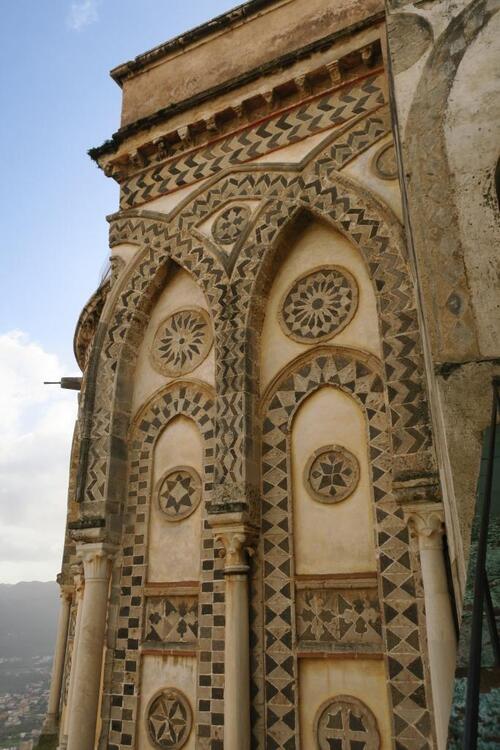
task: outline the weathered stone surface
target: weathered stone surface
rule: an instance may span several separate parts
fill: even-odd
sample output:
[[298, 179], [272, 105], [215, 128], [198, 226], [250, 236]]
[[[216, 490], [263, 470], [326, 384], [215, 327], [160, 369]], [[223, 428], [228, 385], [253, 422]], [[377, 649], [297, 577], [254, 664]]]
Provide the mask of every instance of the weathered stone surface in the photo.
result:
[[[493, 251], [499, 206], [494, 194], [499, 115], [493, 99], [493, 66], [488, 57], [498, 45], [496, 2], [388, 2], [385, 26], [381, 0], [255, 0], [112, 71], [124, 90], [122, 128], [91, 156], [121, 185], [120, 211], [110, 217], [111, 277], [86, 307], [77, 328], [76, 349], [84, 374], [72, 457], [63, 578], [71, 582], [76, 548], [115, 545], [105, 631], [106, 647], [100, 694], [99, 748], [158, 746], [205, 750], [303, 749], [345, 738], [370, 745], [442, 750], [451, 680], [436, 674], [443, 653], [453, 662], [454, 639], [441, 541], [445, 531], [457, 606], [461, 608], [482, 436], [489, 416], [489, 379], [500, 367], [498, 273]], [[69, 687], [78, 662], [78, 614], [89, 618], [88, 599], [77, 574], [63, 680]], [[76, 700], [67, 689], [61, 703], [62, 741]], [[426, 508], [438, 527], [407, 525]], [[448, 612], [444, 629], [438, 612]]]

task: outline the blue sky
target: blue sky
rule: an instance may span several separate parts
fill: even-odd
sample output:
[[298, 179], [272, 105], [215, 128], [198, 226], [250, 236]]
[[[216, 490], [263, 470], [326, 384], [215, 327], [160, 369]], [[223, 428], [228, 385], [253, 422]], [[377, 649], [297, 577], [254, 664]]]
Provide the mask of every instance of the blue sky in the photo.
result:
[[18, 327], [47, 349], [59, 355], [67, 366], [72, 367], [72, 336], [79, 311], [96, 286], [108, 253], [106, 215], [117, 209], [118, 187], [101, 173], [87, 155], [88, 148], [99, 145], [119, 127], [121, 91], [108, 75], [109, 69], [234, 6], [234, 0], [74, 0], [17, 0], [3, 3], [0, 47], [1, 133], [3, 177], [0, 183], [2, 214], [1, 246], [3, 289], [0, 304], [0, 324], [3, 331]]
[[76, 411], [76, 396], [52, 386], [43, 386], [41, 381], [79, 373], [72, 352], [73, 331], [81, 308], [97, 286], [108, 256], [108, 227], [105, 216], [118, 208], [118, 187], [86, 156], [88, 148], [101, 144], [119, 127], [121, 91], [108, 75], [109, 69], [235, 6], [232, 0], [63, 0], [11, 0], [3, 3], [0, 31], [0, 87], [1, 99], [0, 138], [3, 173], [0, 183], [2, 286], [0, 301], [0, 537], [0, 582], [53, 578], [59, 570], [66, 501], [67, 471], [71, 433]]

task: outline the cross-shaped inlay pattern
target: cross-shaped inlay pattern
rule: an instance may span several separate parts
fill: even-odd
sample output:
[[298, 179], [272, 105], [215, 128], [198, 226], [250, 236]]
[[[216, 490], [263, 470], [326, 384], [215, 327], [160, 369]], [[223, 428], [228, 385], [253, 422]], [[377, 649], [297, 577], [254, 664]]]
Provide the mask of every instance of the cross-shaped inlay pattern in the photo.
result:
[[151, 597], [147, 599], [146, 610], [146, 629], [145, 640], [149, 642], [162, 643], [196, 643], [198, 633], [198, 600], [196, 596], [178, 596], [172, 595], [163, 597]]
[[177, 377], [191, 372], [203, 362], [209, 352], [212, 345], [212, 333], [209, 315], [199, 307], [175, 312], [160, 324], [154, 338], [151, 354], [152, 363], [159, 372], [171, 377]]
[[336, 445], [329, 445], [321, 448], [312, 455], [306, 466], [304, 479], [308, 492], [318, 501], [324, 503], [337, 503], [349, 497], [355, 490], [359, 480], [360, 473], [358, 461], [354, 455], [344, 447]]
[[183, 466], [169, 470], [167, 474], [160, 480], [158, 487], [158, 500], [160, 508], [170, 521], [178, 521], [188, 517], [197, 507], [201, 499], [201, 480], [194, 468]]
[[339, 333], [352, 319], [357, 309], [358, 291], [355, 279], [346, 269], [335, 266], [329, 266], [317, 269], [302, 276], [294, 282], [285, 295], [279, 318], [282, 329], [287, 336], [301, 343], [313, 343], [326, 340]]
[[318, 587], [297, 591], [296, 600], [297, 633], [302, 651], [318, 643], [331, 646], [333, 650], [340, 650], [345, 647], [355, 650], [379, 650], [382, 646], [382, 631], [380, 607], [376, 589], [336, 589]]
[[320, 750], [378, 750], [380, 746], [380, 739], [375, 718], [367, 706], [360, 701], [350, 696], [340, 696], [329, 701], [321, 707], [316, 720], [316, 737]]
[[171, 687], [162, 691], [150, 704], [147, 716], [147, 724], [149, 736], [155, 747], [171, 750], [178, 750], [184, 746], [190, 734], [192, 723], [192, 712], [187, 698], [179, 691]]
[[216, 242], [225, 245], [232, 244], [238, 239], [246, 225], [250, 216], [250, 207], [243, 205], [236, 205], [228, 208], [221, 213], [215, 221], [212, 230], [212, 235]]

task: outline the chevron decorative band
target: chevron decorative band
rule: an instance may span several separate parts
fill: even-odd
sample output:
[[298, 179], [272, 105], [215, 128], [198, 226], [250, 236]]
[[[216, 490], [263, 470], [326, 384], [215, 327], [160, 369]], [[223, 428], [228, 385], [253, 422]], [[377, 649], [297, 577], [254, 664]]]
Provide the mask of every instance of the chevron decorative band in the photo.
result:
[[367, 114], [384, 104], [381, 75], [375, 75], [347, 88], [342, 88], [301, 104], [290, 110], [205, 146], [133, 176], [121, 186], [121, 209], [136, 207], [148, 201], [214, 175], [231, 166], [242, 164], [297, 142], [309, 136], [341, 124], [359, 115]]

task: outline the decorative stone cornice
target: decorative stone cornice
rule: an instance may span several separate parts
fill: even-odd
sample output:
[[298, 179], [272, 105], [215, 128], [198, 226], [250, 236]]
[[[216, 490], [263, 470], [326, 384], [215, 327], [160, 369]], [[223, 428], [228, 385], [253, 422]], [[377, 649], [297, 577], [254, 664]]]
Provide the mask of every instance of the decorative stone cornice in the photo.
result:
[[444, 533], [444, 507], [439, 503], [412, 504], [405, 508], [405, 513], [410, 527], [414, 530], [418, 537], [420, 549], [440, 549], [442, 545], [442, 537]]
[[[159, 165], [167, 159], [208, 144], [215, 140], [246, 127], [257, 120], [266, 119], [282, 109], [298, 103], [305, 98], [343, 85], [374, 72], [381, 59], [380, 40], [376, 39], [336, 59], [328, 61], [306, 72], [300, 72], [286, 80], [281, 80], [267, 90], [254, 93], [230, 104], [224, 103], [220, 108], [193, 122], [187, 122], [163, 133], [158, 133], [158, 126], [175, 116], [196, 106], [198, 97], [179, 103], [165, 111], [161, 111], [122, 128], [108, 141], [101, 146], [90, 150], [89, 154], [103, 170], [107, 177], [111, 177], [120, 184], [147, 167]], [[232, 89], [236, 89], [243, 84], [239, 81], [233, 86], [230, 82], [219, 90], [204, 92], [202, 98], [213, 98]], [[136, 140], [130, 149], [122, 148], [128, 140], [142, 131], [154, 131], [138, 146]]]
[[222, 542], [223, 548], [220, 555], [225, 559], [224, 571], [226, 575], [242, 573], [247, 573], [249, 569], [248, 557], [253, 555], [255, 546], [258, 538], [258, 532], [256, 528], [245, 523], [238, 519], [238, 514], [228, 514], [228, 517], [213, 519], [211, 523], [215, 539]]
[[97, 543], [78, 543], [76, 549], [77, 557], [82, 560], [84, 571], [85, 583], [101, 581], [108, 581], [111, 563], [117, 551], [117, 546], [106, 543], [99, 542]]

